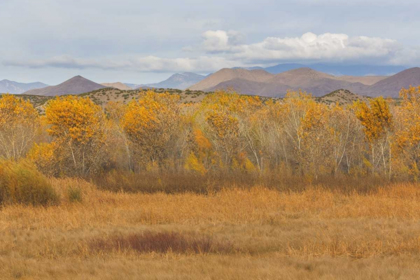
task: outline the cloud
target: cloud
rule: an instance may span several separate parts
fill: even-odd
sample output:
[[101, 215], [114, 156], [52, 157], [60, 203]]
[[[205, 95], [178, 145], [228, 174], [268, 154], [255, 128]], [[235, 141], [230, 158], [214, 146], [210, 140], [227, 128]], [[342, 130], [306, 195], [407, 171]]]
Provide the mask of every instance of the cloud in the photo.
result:
[[202, 36], [204, 40], [202, 44], [203, 50], [207, 52], [212, 53], [231, 51], [233, 47], [238, 45], [244, 42], [245, 37], [242, 33], [235, 31], [228, 31], [218, 30], [214, 31], [211, 30], [204, 32]]
[[361, 36], [350, 36], [346, 34], [334, 33], [315, 34], [310, 32], [306, 33], [299, 37], [268, 37], [257, 43], [245, 44], [245, 37], [241, 32], [217, 30], [209, 30], [202, 34], [202, 43], [194, 47], [188, 46], [183, 49], [192, 57], [182, 57], [168, 58], [157, 56], [142, 56], [138, 55], [110, 56], [93, 58], [77, 57], [68, 55], [56, 56], [50, 58], [34, 59], [4, 60], [2, 65], [32, 68], [94, 69], [159, 73], [184, 72], [195, 72], [208, 73], [227, 67], [253, 66], [257, 65], [262, 66], [285, 62], [328, 62], [353, 63], [357, 62], [402, 65], [409, 65], [420, 61], [420, 48], [406, 47], [394, 40], [385, 38]]
[[7, 60], [2, 63], [6, 66], [11, 66], [35, 68], [55, 68], [78, 69], [90, 69], [88, 68], [107, 70], [130, 70], [140, 72], [185, 72], [192, 71], [205, 73], [217, 70], [224, 67], [232, 67], [236, 66], [236, 63], [221, 57], [213, 57], [203, 56], [196, 58], [163, 58], [154, 56], [138, 57], [140, 56], [120, 57], [115, 57], [111, 59], [95, 59], [75, 58], [67, 55], [65, 56], [59, 56], [46, 59], [28, 60]]
[[269, 37], [260, 42], [252, 44], [229, 44], [230, 40], [230, 35], [226, 32], [218, 30], [219, 31], [208, 31], [203, 35], [205, 39], [203, 43], [206, 51], [210, 53], [218, 51], [231, 54], [231, 59], [241, 60], [247, 63], [282, 61], [299, 61], [303, 60], [307, 61], [315, 60], [330, 61], [334, 62], [339, 61], [354, 61], [366, 59], [371, 60], [386, 59], [390, 59], [400, 51], [402, 47], [397, 41], [389, 39], [383, 38], [361, 36], [351, 37], [345, 34], [324, 33], [319, 35], [309, 32], [304, 34], [300, 37]]

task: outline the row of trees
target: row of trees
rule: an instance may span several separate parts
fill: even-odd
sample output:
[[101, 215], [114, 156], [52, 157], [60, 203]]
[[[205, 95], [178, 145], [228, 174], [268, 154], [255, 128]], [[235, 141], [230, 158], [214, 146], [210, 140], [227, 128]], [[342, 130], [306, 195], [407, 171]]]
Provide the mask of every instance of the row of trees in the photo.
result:
[[316, 102], [310, 95], [302, 92], [289, 92], [283, 100], [262, 100], [258, 97], [244, 96], [233, 93], [219, 92], [209, 95], [199, 104], [181, 104], [178, 95], [151, 92], [139, 93], [139, 98], [126, 104], [111, 102], [103, 109], [88, 98], [73, 96], [59, 97], [46, 103], [45, 115], [40, 116], [29, 102], [11, 95], [3, 95], [0, 100], [0, 157], [15, 160], [26, 157], [35, 163], [44, 173], [54, 176], [85, 176], [114, 169], [136, 172], [149, 171], [193, 172], [200, 174], [231, 171], [261, 173], [274, 172], [292, 175], [317, 177], [327, 175], [349, 174], [355, 176], [379, 175], [391, 178], [401, 176], [417, 179], [420, 175], [419, 167], [420, 151], [420, 87], [401, 90], [401, 104], [380, 97], [364, 102], [359, 101], [342, 107], [338, 104], [328, 105]]

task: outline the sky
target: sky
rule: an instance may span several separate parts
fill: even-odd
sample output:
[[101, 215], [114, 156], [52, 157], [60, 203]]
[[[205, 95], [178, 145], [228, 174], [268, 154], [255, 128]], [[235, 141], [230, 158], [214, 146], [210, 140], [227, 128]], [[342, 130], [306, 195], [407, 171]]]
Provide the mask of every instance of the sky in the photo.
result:
[[206, 74], [228, 67], [270, 66], [281, 63], [321, 63], [420, 66], [420, 16], [420, 0], [292, 0], [288, 1], [254, 0], [206, 0], [150, 1], [128, 0], [0, 0], [0, 80], [7, 79], [22, 82], [40, 81], [51, 85], [60, 83], [78, 74], [97, 82], [125, 82], [140, 84], [160, 81], [177, 72], [192, 72]]

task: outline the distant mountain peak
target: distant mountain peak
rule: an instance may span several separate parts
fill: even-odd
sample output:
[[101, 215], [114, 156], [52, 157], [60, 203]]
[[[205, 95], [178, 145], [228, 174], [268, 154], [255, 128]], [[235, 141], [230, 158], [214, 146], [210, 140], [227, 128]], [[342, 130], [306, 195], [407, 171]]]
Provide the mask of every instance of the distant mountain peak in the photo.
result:
[[65, 95], [70, 94], [79, 94], [96, 90], [103, 88], [105, 88], [105, 86], [98, 84], [79, 75], [78, 75], [58, 85], [54, 86], [47, 87], [45, 88], [32, 90], [25, 92], [25, 94], [32, 95], [55, 96]]
[[205, 76], [190, 72], [185, 72], [181, 73], [176, 73], [172, 75], [167, 79], [161, 82], [152, 84], [140, 85], [135, 88], [138, 88], [142, 87], [163, 88], [167, 88], [180, 89], [182, 90], [187, 88], [199, 82], [205, 78], [207, 78]]
[[4, 79], [0, 81], [0, 93], [21, 94], [29, 90], [43, 88], [43, 87], [47, 87], [48, 85], [39, 82], [27, 83], [22, 83], [13, 81], [6, 79]]

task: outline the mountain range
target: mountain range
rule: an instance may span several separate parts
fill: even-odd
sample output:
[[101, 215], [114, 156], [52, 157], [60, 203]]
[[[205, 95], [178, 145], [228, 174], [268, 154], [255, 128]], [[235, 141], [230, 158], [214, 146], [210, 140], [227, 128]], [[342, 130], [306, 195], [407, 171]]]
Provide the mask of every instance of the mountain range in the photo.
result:
[[104, 83], [100, 84], [106, 87], [109, 87], [118, 89], [123, 90], [131, 90], [134, 88], [132, 87], [131, 87], [126, 84], [124, 84], [120, 82], [115, 82], [113, 83]]
[[218, 71], [210, 76], [189, 88], [190, 90], [213, 91], [220, 89], [231, 89], [243, 94], [248, 94], [272, 97], [281, 97], [285, 95], [288, 90], [301, 90], [311, 93], [315, 96], [322, 96], [338, 89], [346, 89], [361, 95], [372, 96], [398, 97], [399, 92], [402, 87], [407, 87], [411, 85], [416, 86], [420, 86], [420, 68], [411, 68], [400, 72], [391, 76], [364, 76], [360, 77], [354, 76], [335, 76], [314, 70], [310, 68], [300, 68], [276, 74], [272, 74], [262, 69], [249, 70], [240, 68], [232, 69], [226, 68]]
[[[49, 96], [84, 93], [108, 87], [124, 90], [129, 90], [133, 88], [166, 88], [195, 90], [208, 92], [223, 89], [232, 89], [239, 93], [272, 97], [283, 97], [288, 90], [302, 90], [313, 94], [316, 98], [340, 89], [345, 89], [359, 95], [372, 96], [398, 97], [400, 89], [411, 85], [420, 86], [420, 67], [412, 68], [403, 70], [391, 76], [367, 76], [333, 75], [307, 67], [303, 67], [274, 74], [263, 69], [225, 68], [207, 76], [189, 73], [174, 74], [166, 80], [159, 83], [142, 85], [124, 84], [119, 82], [99, 84], [79, 76], [74, 77], [56, 86], [48, 86], [42, 83], [35, 83], [27, 84], [14, 82], [7, 80], [0, 81], [0, 92], [7, 92], [16, 94], [23, 93], [30, 95], [40, 95]], [[288, 64], [287, 67], [294, 67], [298, 64]]]
[[316, 63], [318, 64], [306, 64], [291, 63], [287, 64], [280, 64], [264, 68], [260, 67], [256, 67], [244, 68], [250, 70], [261, 69], [266, 71], [272, 74], [277, 74], [288, 71], [300, 68], [310, 68], [314, 70], [326, 73], [337, 76], [389, 76], [397, 73], [407, 69], [408, 68], [404, 66], [384, 65], [359, 65], [361, 64], [353, 65], [331, 64]]
[[206, 76], [201, 75], [194, 73], [189, 72], [186, 72], [182, 73], [178, 73], [174, 74], [167, 79], [161, 82], [157, 83], [138, 85], [133, 88], [167, 88], [178, 89], [183, 90], [197, 83], [206, 78]]
[[54, 96], [59, 96], [69, 94], [78, 94], [92, 91], [96, 90], [107, 87], [84, 78], [80, 76], [76, 76], [58, 85], [54, 86], [50, 86], [43, 88], [30, 90], [24, 93], [30, 95]]
[[4, 93], [19, 94], [23, 93], [29, 90], [46, 87], [49, 86], [45, 84], [40, 82], [28, 83], [21, 83], [8, 80], [5, 79], [0, 81], [0, 93]]

